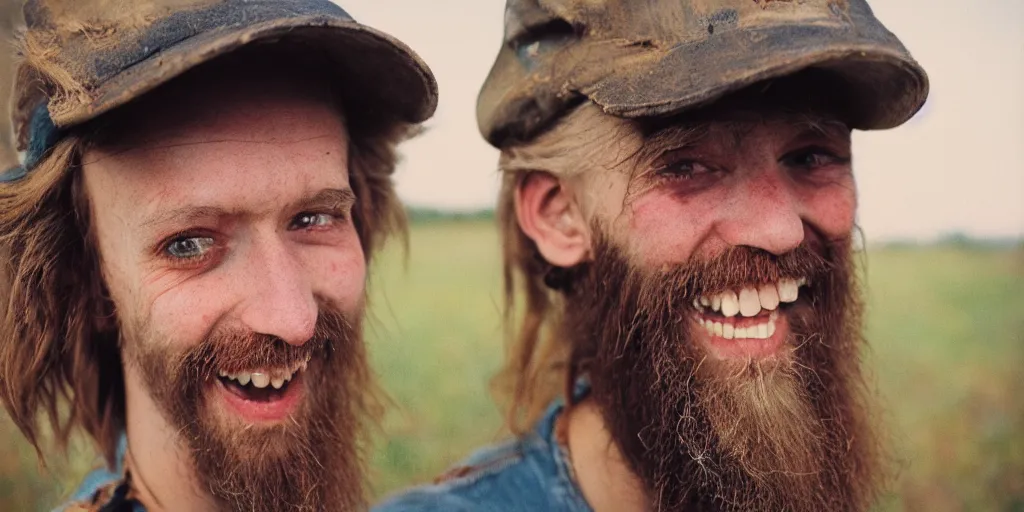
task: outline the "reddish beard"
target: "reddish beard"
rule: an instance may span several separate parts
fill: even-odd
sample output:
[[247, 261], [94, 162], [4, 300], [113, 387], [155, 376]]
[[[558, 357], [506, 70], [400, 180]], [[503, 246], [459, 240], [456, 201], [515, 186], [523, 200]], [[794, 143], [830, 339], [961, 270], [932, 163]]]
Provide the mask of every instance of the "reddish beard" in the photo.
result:
[[[594, 263], [575, 271], [577, 278], [567, 292], [563, 335], [572, 342], [572, 378], [582, 374], [589, 378], [593, 397], [613, 438], [633, 470], [644, 483], [655, 510], [866, 510], [876, 498], [882, 481], [880, 447], [869, 414], [860, 361], [862, 308], [854, 276], [849, 239], [813, 248], [805, 245], [781, 257], [750, 248], [736, 248], [717, 258], [652, 271], [634, 267], [618, 250], [599, 240]], [[763, 359], [741, 361], [710, 358], [695, 329], [693, 299], [730, 289], [807, 276], [813, 285], [801, 291], [801, 301], [785, 308], [791, 333], [780, 353]]]
[[[313, 338], [301, 346], [293, 346], [273, 337], [233, 331], [215, 333], [200, 344], [179, 353], [146, 337], [144, 325], [127, 352], [128, 359], [139, 366], [150, 394], [189, 447], [198, 478], [218, 501], [222, 509], [237, 511], [294, 511], [355, 510], [366, 508], [362, 446], [364, 423], [367, 419], [372, 381], [358, 322], [338, 312], [321, 308]], [[304, 395], [301, 403], [289, 422], [273, 426], [249, 428], [220, 421], [207, 404], [207, 395], [220, 370], [239, 371], [243, 369], [290, 367], [307, 359], [311, 362], [302, 376]]]

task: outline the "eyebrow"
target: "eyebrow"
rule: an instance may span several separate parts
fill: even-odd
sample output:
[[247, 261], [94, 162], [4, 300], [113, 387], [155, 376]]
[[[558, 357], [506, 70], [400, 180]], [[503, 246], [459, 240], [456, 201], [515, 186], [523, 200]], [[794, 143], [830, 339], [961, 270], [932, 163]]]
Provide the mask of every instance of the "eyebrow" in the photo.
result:
[[342, 189], [323, 189], [312, 197], [300, 200], [294, 204], [292, 209], [298, 211], [310, 209], [319, 209], [335, 211], [347, 211], [356, 203], [356, 197], [353, 191], [349, 188]]
[[[192, 224], [202, 219], [225, 217], [243, 217], [253, 214], [249, 212], [213, 206], [187, 206], [158, 213], [142, 222], [141, 226], [145, 228], [169, 224], [178, 225], [185, 225]], [[324, 189], [309, 197], [303, 198], [289, 205], [288, 209], [298, 211], [309, 209], [321, 209], [335, 211], [346, 211], [353, 206], [356, 201], [356, 197], [353, 191], [347, 187], [342, 189]]]

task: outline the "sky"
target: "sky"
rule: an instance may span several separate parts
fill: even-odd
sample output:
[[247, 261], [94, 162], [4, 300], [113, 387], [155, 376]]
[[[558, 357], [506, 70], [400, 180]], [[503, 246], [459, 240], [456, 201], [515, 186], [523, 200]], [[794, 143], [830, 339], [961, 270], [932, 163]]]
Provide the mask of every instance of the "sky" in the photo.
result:
[[[1024, 29], [1024, 0], [973, 0], [967, 3], [950, 0], [868, 0], [879, 19], [900, 38], [930, 75], [931, 93], [927, 106], [911, 121], [898, 129], [854, 134], [854, 162], [860, 198], [859, 222], [869, 240], [905, 239], [928, 240], [958, 231], [981, 237], [1024, 236]], [[484, 142], [476, 128], [475, 99], [501, 44], [505, 0], [335, 0], [359, 21], [388, 32], [409, 44], [432, 68], [439, 84], [440, 100], [437, 115], [427, 123], [427, 133], [403, 146], [404, 160], [396, 175], [399, 194], [408, 204], [466, 211], [492, 206], [498, 190], [497, 151]]]

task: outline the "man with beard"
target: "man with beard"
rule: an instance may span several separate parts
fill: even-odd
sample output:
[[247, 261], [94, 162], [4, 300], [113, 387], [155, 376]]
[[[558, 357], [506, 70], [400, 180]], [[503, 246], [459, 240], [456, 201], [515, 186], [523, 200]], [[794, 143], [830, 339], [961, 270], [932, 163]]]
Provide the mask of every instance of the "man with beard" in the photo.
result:
[[927, 95], [927, 77], [899, 41], [880, 24], [863, 0], [752, 1], [510, 0], [507, 5], [505, 43], [478, 100], [478, 120], [484, 137], [501, 151], [502, 189], [499, 203], [511, 337], [509, 363], [497, 384], [509, 399], [509, 423], [517, 439], [479, 452], [435, 484], [392, 499], [379, 510], [679, 511], [700, 510], [866, 510], [878, 497], [886, 479], [885, 449], [873, 421], [861, 365], [861, 304], [851, 256], [857, 195], [851, 167], [850, 129], [879, 129], [900, 126], [920, 108]]
[[392, 185], [397, 148], [436, 107], [436, 84], [428, 67], [400, 41], [355, 21], [328, 0], [166, 0], [142, 2], [29, 0], [13, 117], [24, 161], [0, 179], [0, 242], [5, 310], [0, 326], [1, 397], [11, 417], [38, 450], [50, 430], [62, 444], [76, 431], [85, 431], [103, 455], [108, 468], [89, 476], [66, 510], [348, 510], [365, 509], [364, 425], [378, 413], [361, 334], [367, 265], [388, 236], [404, 231], [404, 212]]

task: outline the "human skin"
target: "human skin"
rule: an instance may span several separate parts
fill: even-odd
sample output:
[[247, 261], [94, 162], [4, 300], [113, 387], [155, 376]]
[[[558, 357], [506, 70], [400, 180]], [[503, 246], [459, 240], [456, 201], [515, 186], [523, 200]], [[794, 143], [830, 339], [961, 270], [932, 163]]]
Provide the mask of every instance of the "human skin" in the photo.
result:
[[[348, 179], [348, 136], [338, 109], [318, 86], [279, 80], [250, 85], [205, 84], [201, 95], [187, 83], [136, 110], [146, 115], [132, 117], [113, 143], [89, 151], [82, 157], [84, 179], [103, 276], [120, 325], [127, 330], [125, 343], [167, 343], [176, 353], [196, 345], [218, 330], [242, 331], [271, 336], [298, 347], [312, 337], [320, 304], [354, 316], [362, 310], [366, 272], [364, 252], [350, 215], [354, 198]], [[149, 510], [205, 510], [215, 505], [195, 476], [188, 450], [147, 389], [139, 367], [125, 358], [126, 424], [133, 483]], [[266, 428], [287, 421], [305, 397], [301, 385], [289, 388], [286, 398], [269, 404], [238, 399], [215, 379], [204, 390], [213, 415], [222, 427]]]
[[[854, 226], [857, 198], [852, 170], [849, 130], [833, 125], [829, 130], [779, 117], [748, 123], [716, 122], [713, 114], [703, 136], [681, 147], [653, 148], [659, 157], [635, 169], [622, 165], [621, 155], [635, 155], [646, 142], [640, 137], [626, 137], [596, 156], [583, 172], [566, 178], [542, 172], [532, 173], [521, 181], [515, 195], [518, 223], [549, 263], [568, 268], [591, 259], [596, 225], [612, 245], [621, 249], [637, 267], [650, 269], [713, 258], [734, 247], [756, 248], [775, 255], [787, 254], [803, 243], [815, 248], [849, 236]], [[595, 510], [644, 510], [649, 501], [638, 478], [632, 473], [606, 429], [601, 414], [590, 399], [570, 408], [565, 418], [568, 445], [582, 492]], [[776, 330], [768, 339], [724, 340], [693, 324], [692, 330], [711, 356], [726, 360], [775, 357], [789, 333], [785, 311], [780, 310]], [[721, 112], [719, 120], [733, 117], [727, 112]]]

